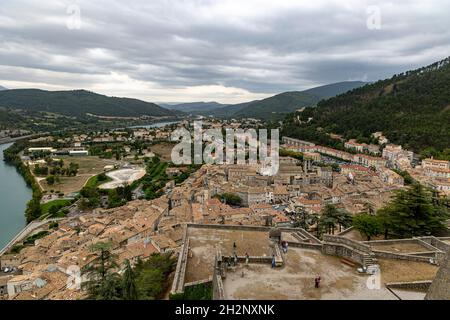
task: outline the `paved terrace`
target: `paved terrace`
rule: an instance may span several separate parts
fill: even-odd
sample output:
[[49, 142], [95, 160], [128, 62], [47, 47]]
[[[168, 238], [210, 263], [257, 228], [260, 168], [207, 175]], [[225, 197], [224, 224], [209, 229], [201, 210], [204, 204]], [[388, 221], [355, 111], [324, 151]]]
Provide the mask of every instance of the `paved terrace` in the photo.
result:
[[233, 254], [233, 243], [235, 242], [237, 246], [237, 256], [243, 256], [247, 253], [251, 256], [264, 256], [271, 257], [273, 253], [273, 249], [269, 244], [268, 231], [250, 230], [218, 229], [216, 228], [195, 228], [189, 227], [187, 233], [190, 250], [189, 249], [187, 264], [186, 268], [185, 283], [208, 279], [213, 274], [214, 259], [216, 252], [216, 247], [219, 247], [224, 256], [229, 256]]
[[411, 253], [424, 252], [428, 252], [431, 250], [430, 249], [416, 242], [410, 242], [392, 243], [386, 242], [388, 243], [380, 243], [374, 242], [370, 243], [370, 245], [374, 250], [378, 250], [397, 253]]
[[[242, 263], [232, 271], [228, 272], [226, 277], [223, 281], [225, 299], [266, 299], [270, 300], [289, 299], [299, 300], [310, 299], [351, 299], [374, 300], [394, 300], [399, 299], [386, 288], [384, 284], [395, 281], [416, 281], [434, 279], [438, 267], [426, 263], [394, 260], [379, 260], [381, 270], [380, 289], [369, 289], [367, 282], [369, 275], [359, 274], [355, 268], [341, 262], [339, 257], [323, 254], [317, 250], [298, 248], [290, 248], [285, 256], [285, 267], [272, 269], [268, 264], [251, 264], [247, 266]], [[423, 299], [424, 293], [416, 291], [409, 291], [398, 295], [403, 299]], [[314, 278], [318, 274], [322, 277], [321, 285], [319, 289], [314, 288]]]
[[446, 251], [450, 250], [450, 242], [446, 242], [449, 238], [444, 237], [440, 238], [432, 237], [422, 237], [402, 239], [396, 239], [384, 240], [384, 236], [375, 237], [370, 241], [366, 241], [366, 238], [361, 235], [357, 230], [352, 227], [338, 234], [341, 237], [361, 242], [368, 245], [376, 252], [380, 252], [391, 253], [395, 255], [421, 256], [424, 257], [435, 258], [441, 260]]
[[[280, 228], [282, 240], [290, 242], [288, 253], [284, 255], [284, 263], [281, 268], [271, 268], [270, 263], [252, 263], [245, 265], [242, 258], [236, 267], [231, 267], [221, 281], [223, 289], [221, 296], [226, 299], [397, 299], [423, 299], [424, 291], [415, 287], [405, 292], [396, 287], [396, 295], [385, 286], [395, 282], [407, 283], [421, 281], [429, 282], [435, 277], [438, 267], [429, 263], [428, 257], [419, 256], [432, 250], [439, 250], [429, 244], [439, 240], [431, 238], [362, 242], [350, 242], [347, 249], [339, 247], [337, 242], [326, 242], [327, 248], [335, 246], [336, 255], [324, 252], [323, 244], [308, 233], [301, 229]], [[177, 267], [180, 278], [174, 283], [173, 291], [181, 289], [183, 285], [194, 282], [212, 280], [215, 257], [218, 248], [224, 257], [232, 255], [234, 242], [236, 243], [238, 256], [244, 256], [246, 252], [252, 257], [271, 257], [273, 251], [269, 237], [270, 228], [258, 227], [211, 225], [188, 225], [184, 239], [190, 250], [184, 250]], [[379, 289], [371, 289], [366, 285], [370, 275], [357, 273], [358, 262], [353, 252], [357, 244], [361, 246], [383, 248], [387, 254], [382, 254], [377, 258], [381, 273]], [[314, 288], [314, 278], [318, 273], [322, 279], [322, 286], [318, 289]], [[336, 237], [345, 242], [346, 238]], [[347, 260], [353, 260], [354, 265]], [[395, 251], [390, 254], [388, 250]]]

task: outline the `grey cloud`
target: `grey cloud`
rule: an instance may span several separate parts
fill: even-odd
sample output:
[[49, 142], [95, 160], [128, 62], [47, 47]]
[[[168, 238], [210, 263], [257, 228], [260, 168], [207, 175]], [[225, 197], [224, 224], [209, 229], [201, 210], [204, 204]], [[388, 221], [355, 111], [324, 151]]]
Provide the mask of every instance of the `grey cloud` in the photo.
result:
[[[346, 5], [341, 1], [317, 1], [313, 4], [301, 5], [294, 1], [291, 5], [281, 2], [278, 7], [274, 2], [246, 1], [242, 9], [232, 1], [97, 1], [75, 0], [42, 2], [3, 0], [0, 9], [0, 65], [9, 70], [0, 75], [0, 81], [25, 81], [23, 68], [40, 72], [29, 71], [28, 83], [61, 85], [70, 87], [95, 86], [96, 82], [113, 72], [123, 74], [134, 80], [145, 82], [169, 93], [174, 88], [215, 85], [243, 89], [256, 94], [273, 94], [281, 91], [305, 89], [311, 86], [352, 79], [377, 80], [408, 69], [436, 61], [447, 56], [450, 48], [450, 23], [446, 16], [450, 9], [450, 5], [446, 0], [422, 1], [408, 0], [398, 4], [390, 1], [350, 1]], [[69, 4], [77, 4], [81, 9], [81, 30], [66, 29], [66, 9]], [[381, 30], [370, 30], [366, 28], [367, 5], [379, 5], [382, 16]], [[12, 76], [14, 68], [22, 68], [19, 77]], [[78, 86], [74, 79], [81, 78]]]

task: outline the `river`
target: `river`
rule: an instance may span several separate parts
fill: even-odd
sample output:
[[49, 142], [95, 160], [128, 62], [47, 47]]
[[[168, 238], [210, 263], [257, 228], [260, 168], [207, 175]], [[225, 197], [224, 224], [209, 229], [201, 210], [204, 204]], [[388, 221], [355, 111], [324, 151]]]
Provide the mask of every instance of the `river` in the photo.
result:
[[3, 160], [3, 151], [9, 147], [12, 143], [0, 145], [0, 249], [4, 247], [26, 224], [26, 221], [24, 213], [27, 201], [31, 199], [32, 195], [32, 190], [26, 184], [23, 178], [16, 170], [13, 166], [6, 164]]
[[146, 125], [139, 125], [128, 127], [129, 128], [147, 128], [145, 129], [154, 128], [161, 128], [168, 125], [179, 123], [181, 121], [169, 121], [167, 122], [159, 122]]

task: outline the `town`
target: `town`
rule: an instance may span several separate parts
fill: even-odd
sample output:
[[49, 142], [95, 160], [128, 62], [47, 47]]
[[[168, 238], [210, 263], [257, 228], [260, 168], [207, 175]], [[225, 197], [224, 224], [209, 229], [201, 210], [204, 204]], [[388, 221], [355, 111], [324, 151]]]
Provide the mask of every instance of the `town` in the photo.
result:
[[[421, 159], [414, 153], [389, 142], [382, 132], [372, 133], [377, 144], [359, 143], [353, 139], [344, 142], [344, 151], [286, 136], [281, 137], [278, 172], [273, 175], [263, 174], [264, 164], [255, 163], [179, 165], [172, 162], [171, 153], [175, 143], [171, 139], [171, 131], [193, 127], [192, 121], [183, 120], [156, 127], [137, 127], [122, 129], [40, 136], [21, 142], [11, 155], [32, 178], [33, 198], [27, 209], [28, 224], [0, 253], [0, 295], [2, 299], [83, 299], [93, 292], [82, 285], [68, 286], [75, 276], [80, 278], [79, 283], [92, 283], [92, 271], [106, 252], [115, 257], [118, 266], [111, 265], [111, 272], [126, 273], [135, 266], [145, 269], [145, 261], [152, 265], [152, 259], [171, 259], [173, 268], [164, 271], [159, 289], [152, 293], [152, 298], [173, 299], [200, 298], [191, 292], [202, 292], [201, 298], [214, 299], [417, 299], [443, 297], [439, 268], [446, 265], [445, 255], [450, 248], [450, 234], [435, 235], [435, 228], [419, 236], [413, 231], [405, 231], [374, 220], [389, 211], [387, 205], [418, 186], [420, 195], [430, 195], [442, 207], [450, 194], [450, 162], [429, 158]], [[257, 119], [225, 120], [203, 119], [203, 132], [209, 129], [243, 129], [257, 127], [263, 124]], [[374, 289], [367, 283], [374, 279], [379, 283]], [[444, 229], [450, 227], [447, 218], [441, 221]], [[333, 134], [333, 139], [343, 140], [341, 136]]]

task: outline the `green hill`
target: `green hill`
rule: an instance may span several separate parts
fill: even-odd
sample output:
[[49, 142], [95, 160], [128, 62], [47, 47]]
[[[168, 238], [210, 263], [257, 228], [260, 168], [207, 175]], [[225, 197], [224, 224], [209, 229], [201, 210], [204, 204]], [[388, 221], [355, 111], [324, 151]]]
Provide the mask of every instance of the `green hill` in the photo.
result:
[[[13, 123], [18, 120], [17, 115], [9, 112], [5, 110], [0, 109], [0, 126], [5, 124], [8, 123], [8, 124]], [[21, 119], [19, 118], [19, 120], [23, 120]]]
[[[441, 61], [426, 67], [396, 75], [389, 79], [376, 82], [319, 103], [317, 108], [312, 108], [288, 117], [283, 128], [285, 134], [332, 144], [325, 132], [342, 134], [347, 138], [368, 139], [373, 132], [382, 131], [391, 142], [400, 144], [409, 149], [427, 155], [433, 155], [443, 158], [450, 157], [450, 58]], [[309, 118], [313, 118], [309, 123], [305, 123]]]
[[31, 112], [35, 112], [40, 111], [56, 113], [68, 116], [84, 117], [88, 114], [101, 116], [124, 117], [157, 116], [173, 116], [175, 112], [163, 108], [155, 104], [135, 99], [125, 98], [109, 97], [84, 90], [64, 91], [47, 91], [35, 89], [17, 89], [11, 90], [0, 91], [0, 107], [15, 109], [20, 109]]
[[313, 106], [322, 99], [318, 96], [312, 94], [301, 92], [285, 92], [263, 100], [252, 102], [232, 115], [233, 117], [242, 118], [242, 117], [261, 118], [266, 119], [271, 117], [278, 113], [289, 113], [301, 108]]
[[212, 115], [219, 118], [230, 118], [232, 117], [238, 112], [252, 103], [257, 101], [250, 101], [252, 102], [247, 102], [225, 106], [208, 112], [203, 113], [203, 115]]
[[[364, 82], [354, 81], [347, 81], [318, 87], [302, 91], [285, 92], [265, 99], [242, 104], [241, 104], [232, 112], [228, 112], [226, 116], [240, 118], [247, 117], [267, 119], [278, 116], [295, 111], [304, 107], [308, 107], [315, 106], [320, 100], [335, 96], [366, 84]], [[219, 110], [225, 111], [230, 107], [225, 107]]]
[[301, 92], [308, 94], [314, 95], [319, 97], [322, 99], [327, 99], [363, 86], [367, 84], [367, 82], [357, 81], [343, 81], [345, 82], [340, 82], [322, 86], [316, 87], [303, 91]]

